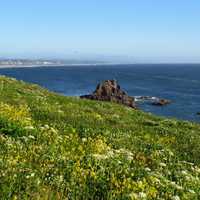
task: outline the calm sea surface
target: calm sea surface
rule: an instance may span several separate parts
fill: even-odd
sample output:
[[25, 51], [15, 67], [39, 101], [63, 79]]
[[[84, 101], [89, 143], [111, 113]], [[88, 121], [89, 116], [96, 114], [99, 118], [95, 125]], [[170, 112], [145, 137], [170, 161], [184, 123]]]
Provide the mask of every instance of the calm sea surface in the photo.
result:
[[123, 89], [127, 91], [129, 95], [136, 96], [152, 96], [164, 98], [172, 100], [172, 104], [162, 107], [153, 106], [149, 103], [139, 103], [139, 107], [148, 112], [163, 116], [174, 117], [181, 119], [190, 120], [200, 122], [200, 117], [195, 113], [200, 112], [200, 64], [174, 65], [170, 64], [144, 65], [123, 65], [81, 66], [51, 67], [23, 68], [14, 68], [0, 69], [0, 74], [9, 76], [29, 82], [38, 84], [51, 90], [68, 96], [78, 96], [92, 92], [100, 81], [108, 79], [116, 79]]

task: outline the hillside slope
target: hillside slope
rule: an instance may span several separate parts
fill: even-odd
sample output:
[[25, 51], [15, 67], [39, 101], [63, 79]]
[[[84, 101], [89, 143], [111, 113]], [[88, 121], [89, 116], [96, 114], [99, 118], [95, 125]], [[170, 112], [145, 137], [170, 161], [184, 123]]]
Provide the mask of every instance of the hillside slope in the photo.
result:
[[112, 103], [98, 102], [62, 96], [46, 90], [36, 85], [26, 83], [14, 79], [1, 76], [0, 81], [0, 189], [0, 199], [127, 199], [189, 199], [194, 200], [200, 198], [200, 125], [193, 123], [157, 117], [153, 115]]

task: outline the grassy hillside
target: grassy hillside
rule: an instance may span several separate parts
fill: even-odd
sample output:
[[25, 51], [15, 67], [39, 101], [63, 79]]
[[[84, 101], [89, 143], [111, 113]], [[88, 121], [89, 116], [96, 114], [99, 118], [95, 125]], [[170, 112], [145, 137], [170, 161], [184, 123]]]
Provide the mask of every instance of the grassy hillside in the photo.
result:
[[143, 112], [134, 110], [117, 104], [84, 100], [62, 96], [48, 91], [36, 85], [29, 84], [1, 76], [0, 81], [0, 199], [84, 199], [168, 199], [177, 200], [181, 199], [190, 200], [200, 199], [200, 125], [193, 123], [157, 117]]

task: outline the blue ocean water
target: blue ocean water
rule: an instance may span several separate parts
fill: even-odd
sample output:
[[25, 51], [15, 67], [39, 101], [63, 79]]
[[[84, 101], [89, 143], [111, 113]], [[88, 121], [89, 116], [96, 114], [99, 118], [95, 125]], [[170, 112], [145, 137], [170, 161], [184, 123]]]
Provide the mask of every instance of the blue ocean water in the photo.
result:
[[139, 103], [139, 107], [145, 111], [153, 113], [158, 115], [200, 122], [200, 117], [195, 113], [200, 112], [200, 64], [135, 64], [133, 65], [102, 65], [80, 66], [46, 67], [24, 68], [8, 68], [0, 69], [0, 74], [9, 76], [29, 82], [38, 84], [51, 90], [68, 96], [77, 96], [90, 93], [94, 90], [96, 86], [100, 81], [108, 79], [116, 79], [123, 89], [127, 91], [130, 96], [152, 96], [169, 99], [173, 102], [167, 106], [161, 107], [153, 106], [149, 103]]

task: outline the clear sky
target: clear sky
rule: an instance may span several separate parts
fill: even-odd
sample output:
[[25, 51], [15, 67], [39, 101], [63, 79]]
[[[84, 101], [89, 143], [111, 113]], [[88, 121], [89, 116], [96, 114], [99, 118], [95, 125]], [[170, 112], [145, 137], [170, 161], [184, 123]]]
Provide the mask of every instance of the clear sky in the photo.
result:
[[200, 0], [0, 0], [0, 57], [10, 56], [27, 57], [61, 57], [65, 58], [74, 57], [105, 58], [130, 60], [138, 62], [200, 62]]

